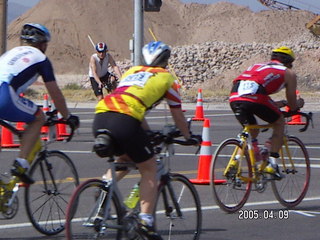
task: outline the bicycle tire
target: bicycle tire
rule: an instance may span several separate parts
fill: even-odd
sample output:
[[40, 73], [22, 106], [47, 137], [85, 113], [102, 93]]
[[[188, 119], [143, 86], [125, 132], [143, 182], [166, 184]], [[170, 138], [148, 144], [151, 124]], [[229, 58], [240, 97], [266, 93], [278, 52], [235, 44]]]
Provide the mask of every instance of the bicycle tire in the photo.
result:
[[[183, 175], [173, 173], [162, 176], [162, 180], [159, 187], [157, 203], [155, 213], [156, 228], [158, 233], [161, 235], [164, 240], [171, 239], [180, 240], [198, 240], [200, 236], [202, 223], [202, 213], [200, 199], [194, 185]], [[177, 201], [182, 213], [182, 216], [178, 216], [177, 212], [177, 208], [174, 203], [172, 193], [177, 199]], [[163, 204], [167, 201], [167, 205]]]
[[[232, 213], [236, 212], [242, 208], [247, 201], [249, 197], [251, 190], [252, 181], [243, 181], [236, 177], [235, 173], [238, 171], [235, 168], [234, 173], [232, 173], [225, 175], [224, 172], [228, 165], [231, 157], [233, 153], [237, 147], [241, 148], [241, 144], [239, 140], [231, 138], [224, 141], [218, 146], [214, 154], [214, 158], [211, 163], [210, 172], [210, 186], [212, 190], [213, 196], [216, 203], [220, 208], [222, 210], [228, 213]], [[241, 162], [241, 177], [252, 178], [252, 171], [250, 159], [247, 150], [245, 153], [245, 158]]]
[[288, 208], [292, 208], [298, 205], [302, 201], [306, 194], [309, 186], [310, 180], [310, 162], [308, 153], [306, 148], [302, 141], [296, 137], [290, 136], [288, 138], [288, 144], [289, 150], [293, 160], [296, 171], [294, 171], [292, 165], [288, 161], [288, 153], [283, 150], [284, 160], [286, 164], [287, 170], [285, 170], [283, 165], [279, 158], [278, 164], [281, 172], [285, 177], [278, 181], [272, 181], [272, 188], [276, 198], [282, 205]]
[[[89, 179], [78, 186], [72, 195], [72, 196], [67, 207], [66, 224], [66, 239], [70, 240], [73, 239], [115, 239], [120, 240], [122, 235], [122, 228], [121, 224], [123, 217], [123, 213], [119, 199], [114, 191], [111, 199], [110, 210], [109, 212], [112, 217], [103, 224], [104, 211], [98, 207], [99, 201], [98, 201], [100, 194], [109, 194], [108, 190], [105, 186], [105, 184], [102, 180], [96, 179]], [[102, 227], [106, 228], [106, 234], [98, 234]], [[108, 228], [107, 224], [119, 226], [116, 228]]]
[[65, 154], [59, 151], [48, 151], [44, 152], [41, 152], [39, 156], [32, 165], [30, 169], [30, 175], [33, 180], [35, 180], [35, 183], [25, 188], [25, 202], [27, 214], [33, 226], [41, 233], [47, 235], [54, 235], [59, 233], [64, 230], [65, 216], [65, 210], [69, 200], [73, 191], [79, 183], [78, 173], [71, 159]]

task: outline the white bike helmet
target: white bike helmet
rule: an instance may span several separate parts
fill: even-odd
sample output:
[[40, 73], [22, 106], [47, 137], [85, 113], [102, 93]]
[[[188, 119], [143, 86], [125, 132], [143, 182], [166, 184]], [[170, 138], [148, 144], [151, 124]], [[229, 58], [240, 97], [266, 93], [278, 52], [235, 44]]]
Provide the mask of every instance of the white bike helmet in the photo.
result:
[[21, 31], [20, 39], [26, 42], [40, 43], [43, 42], [49, 42], [51, 38], [49, 30], [44, 26], [40, 24], [34, 23], [25, 23]]
[[171, 53], [171, 50], [169, 46], [160, 41], [156, 41], [155, 43], [154, 41], [147, 44], [143, 47], [142, 52], [144, 59], [145, 64], [148, 66], [155, 66], [166, 67], [169, 58]]

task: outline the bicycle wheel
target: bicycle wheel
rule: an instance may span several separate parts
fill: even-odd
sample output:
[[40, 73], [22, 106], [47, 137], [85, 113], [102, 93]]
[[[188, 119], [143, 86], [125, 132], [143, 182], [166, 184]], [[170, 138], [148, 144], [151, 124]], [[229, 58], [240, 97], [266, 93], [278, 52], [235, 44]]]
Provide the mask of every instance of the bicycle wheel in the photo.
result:
[[199, 239], [201, 230], [202, 220], [201, 203], [197, 192], [194, 186], [185, 176], [178, 174], [170, 174], [162, 176], [162, 182], [160, 185], [155, 215], [156, 225], [157, 230], [164, 240], [171, 239], [179, 240], [181, 239], [186, 240], [190, 239], [195, 240]]
[[[108, 197], [109, 189], [102, 180], [94, 179], [90, 179], [79, 185], [73, 194], [67, 208], [66, 225], [66, 239], [70, 240], [73, 239], [121, 239], [122, 231], [121, 221], [123, 216], [120, 203], [114, 191], [110, 200]], [[108, 220], [103, 220], [106, 212], [103, 208], [109, 204], [110, 210], [106, 211], [109, 213]]]
[[78, 175], [75, 166], [69, 157], [60, 151], [45, 151], [40, 153], [40, 155], [31, 167], [30, 172], [31, 177], [36, 182], [25, 189], [25, 203], [28, 217], [35, 228], [40, 232], [46, 235], [54, 235], [64, 230], [65, 216], [65, 211], [72, 192], [79, 183]]
[[234, 152], [239, 148], [241, 148], [241, 144], [239, 140], [235, 139], [227, 139], [219, 145], [214, 154], [214, 158], [211, 164], [210, 177], [210, 184], [213, 194], [215, 201], [220, 208], [224, 211], [228, 213], [233, 213], [241, 209], [246, 202], [249, 196], [251, 189], [251, 180], [248, 179], [252, 177], [252, 172], [250, 160], [248, 153], [246, 152], [242, 161], [238, 161], [238, 165], [241, 165], [241, 177], [236, 176], [238, 169], [236, 165], [234, 169], [234, 167], [227, 170], [230, 161], [232, 156], [234, 156]]
[[296, 137], [289, 136], [287, 142], [288, 140], [288, 148], [294, 165], [291, 164], [289, 160], [288, 153], [283, 147], [280, 153], [281, 156], [278, 163], [280, 168], [280, 170], [285, 177], [279, 181], [272, 181], [272, 188], [277, 200], [284, 206], [290, 208], [297, 206], [301, 202], [305, 196], [307, 192], [310, 180], [310, 162], [307, 150], [301, 140]]

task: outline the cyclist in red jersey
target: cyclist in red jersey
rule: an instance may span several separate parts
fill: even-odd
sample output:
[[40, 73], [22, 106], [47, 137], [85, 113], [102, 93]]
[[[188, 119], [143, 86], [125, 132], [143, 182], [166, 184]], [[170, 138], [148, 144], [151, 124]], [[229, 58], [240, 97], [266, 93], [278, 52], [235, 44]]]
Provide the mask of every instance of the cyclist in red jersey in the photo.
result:
[[[274, 125], [273, 132], [271, 138], [271, 145], [269, 163], [265, 170], [266, 172], [272, 174], [276, 180], [282, 179], [277, 163], [277, 158], [279, 158], [279, 151], [283, 142], [285, 120], [279, 108], [283, 107], [287, 105], [291, 111], [295, 111], [304, 106], [304, 100], [301, 98], [297, 99], [296, 93], [297, 83], [297, 79], [296, 75], [292, 69], [292, 64], [295, 59], [293, 51], [287, 47], [283, 46], [272, 50], [271, 61], [264, 63], [258, 63], [251, 66], [237, 77], [233, 80], [233, 84], [229, 99], [230, 105], [237, 119], [242, 125], [249, 124], [257, 124], [256, 117]], [[285, 87], [286, 97], [286, 101], [274, 101], [268, 96], [279, 91]], [[252, 140], [257, 146], [257, 138], [260, 130], [256, 129], [251, 131]]]

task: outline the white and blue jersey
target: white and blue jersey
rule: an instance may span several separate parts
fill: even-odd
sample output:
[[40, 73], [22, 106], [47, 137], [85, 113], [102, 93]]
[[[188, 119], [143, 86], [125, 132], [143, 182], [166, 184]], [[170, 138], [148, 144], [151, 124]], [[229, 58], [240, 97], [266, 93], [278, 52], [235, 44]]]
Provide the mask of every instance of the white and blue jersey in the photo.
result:
[[19, 96], [22, 93], [31, 85], [36, 81], [39, 75], [42, 76], [44, 82], [55, 81], [52, 65], [49, 59], [37, 48], [29, 46], [20, 46], [14, 48], [3, 54], [0, 58], [0, 118], [10, 121], [17, 122], [30, 122], [34, 120], [34, 116], [38, 110], [38, 106], [29, 100]]

